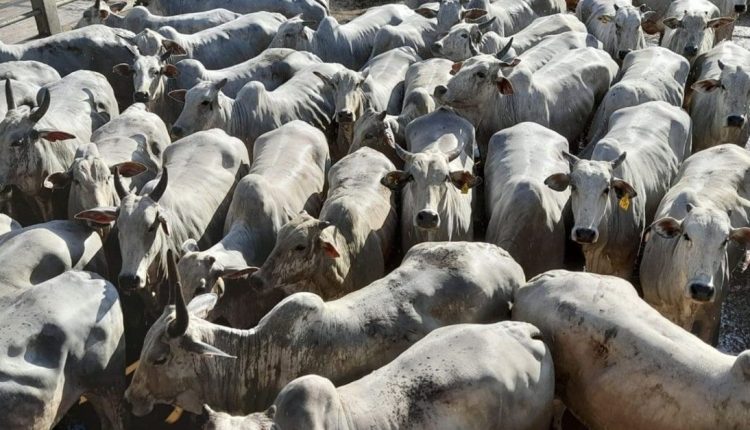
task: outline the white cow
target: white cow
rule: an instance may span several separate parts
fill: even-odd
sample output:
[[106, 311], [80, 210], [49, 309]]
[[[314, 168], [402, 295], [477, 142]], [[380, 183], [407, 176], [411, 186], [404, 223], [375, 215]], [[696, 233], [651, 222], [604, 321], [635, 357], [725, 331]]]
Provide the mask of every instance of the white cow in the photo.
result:
[[336, 298], [367, 285], [385, 274], [386, 264], [394, 246], [397, 227], [397, 213], [394, 193], [380, 183], [381, 178], [395, 167], [383, 154], [369, 148], [364, 148], [345, 157], [332, 167], [328, 176], [329, 193], [317, 219], [304, 212], [296, 216], [279, 231], [276, 245], [259, 271], [253, 274], [251, 280], [263, 288], [281, 290], [288, 294], [301, 291], [313, 292], [327, 299]]
[[728, 143], [699, 152], [687, 159], [673, 185], [661, 201], [644, 248], [640, 272], [640, 280], [645, 300], [669, 319], [709, 343], [715, 344], [718, 334], [722, 302], [728, 293], [731, 275], [740, 260], [748, 258], [742, 252], [750, 242], [750, 228], [744, 227], [750, 224], [750, 201], [746, 185], [750, 179], [750, 154], [744, 149]]
[[568, 163], [562, 155], [569, 145], [563, 136], [535, 123], [524, 122], [495, 134], [490, 141], [487, 161], [484, 172], [487, 183], [485, 190], [486, 214], [488, 221], [486, 240], [508, 251], [523, 268], [526, 276], [530, 278], [547, 270], [563, 268], [566, 242], [565, 211], [570, 195], [568, 191], [557, 193], [545, 186], [544, 181], [551, 174], [568, 170]]
[[734, 18], [723, 16], [717, 7], [707, 0], [676, 0], [670, 5], [663, 23], [666, 28], [660, 45], [686, 57], [692, 64], [697, 56], [711, 49], [716, 43], [715, 31], [734, 22]]
[[473, 239], [473, 223], [474, 187], [483, 181], [473, 174], [475, 147], [474, 128], [468, 121], [446, 108], [441, 108], [412, 122], [406, 128], [407, 151], [394, 142], [390, 143], [404, 163], [404, 170], [395, 170], [382, 177], [382, 183], [392, 189], [401, 191], [401, 231], [402, 247], [404, 251], [421, 242], [432, 241], [460, 241]]
[[694, 122], [694, 151], [698, 151], [717, 145], [729, 142], [744, 146], [750, 136], [750, 119], [748, 119], [750, 102], [750, 51], [730, 41], [724, 41], [696, 60], [693, 73], [698, 81], [691, 86], [694, 91], [687, 99], [686, 105]]
[[496, 322], [509, 318], [512, 297], [525, 280], [522, 270], [505, 251], [493, 245], [482, 243], [421, 243], [410, 250], [399, 268], [381, 279], [338, 300], [326, 302], [313, 293], [296, 293], [278, 304], [252, 329], [243, 331], [212, 324], [202, 319], [215, 301], [215, 296], [208, 294], [194, 298], [187, 307], [178, 294], [176, 305], [166, 307], [162, 316], [151, 328], [144, 343], [139, 366], [125, 396], [138, 416], [149, 413], [155, 403], [171, 403], [193, 413], [201, 413], [203, 403], [233, 414], [246, 414], [269, 407], [280, 390], [293, 379], [306, 374], [316, 374], [330, 379], [336, 385], [353, 381], [386, 364], [434, 329], [451, 324]]
[[415, 344], [389, 364], [354, 382], [336, 388], [329, 379], [315, 375], [305, 376], [290, 382], [275, 399], [274, 427], [282, 429], [337, 429], [342, 430], [404, 428], [429, 430], [472, 429], [547, 430], [552, 420], [554, 389], [554, 367], [549, 349], [541, 340], [540, 330], [528, 323], [502, 322], [490, 325], [475, 325], [463, 324], [437, 329]]
[[442, 102], [455, 108], [457, 112], [471, 121], [477, 129], [477, 139], [481, 149], [496, 131], [527, 121], [539, 123], [564, 136], [572, 144], [576, 143], [585, 130], [589, 120], [617, 73], [618, 65], [600, 49], [589, 47], [568, 51], [553, 57], [536, 71], [521, 61], [507, 77], [501, 70], [512, 64], [487, 55], [478, 56], [464, 62], [447, 86], [435, 88], [435, 97]]
[[609, 132], [595, 146], [590, 160], [583, 160], [566, 153], [566, 157], [570, 160], [570, 173], [558, 173], [550, 176], [544, 183], [556, 191], [571, 190], [571, 202], [575, 223], [571, 233], [571, 239], [583, 245], [587, 271], [618, 276], [629, 280], [633, 271], [643, 231], [653, 219], [657, 206], [668, 189], [682, 162], [691, 152], [691, 122], [689, 116], [681, 109], [665, 102], [657, 101], [618, 110], [611, 116]]
[[647, 47], [642, 28], [642, 21], [650, 19], [656, 12], [648, 11], [646, 6], [635, 7], [630, 0], [581, 0], [576, 7], [576, 16], [587, 25], [588, 31], [599, 39], [604, 44], [604, 48], [613, 58], [622, 61], [629, 52]]
[[651, 101], [663, 101], [678, 107], [682, 107], [685, 93], [685, 86], [690, 68], [688, 61], [682, 56], [660, 47], [650, 47], [632, 52], [625, 57], [615, 83], [608, 91], [597, 110], [588, 133], [587, 141], [589, 150], [607, 133], [609, 126], [609, 119], [614, 112], [622, 108], [634, 106]]
[[469, 2], [468, 7], [474, 9], [480, 9], [488, 12], [483, 19], [490, 19], [495, 18], [491, 25], [492, 30], [503, 36], [510, 36], [520, 31], [529, 25], [536, 19], [540, 17], [565, 12], [567, 8], [565, 1], [561, 0], [473, 0]]
[[684, 429], [741, 429], [750, 419], [750, 412], [746, 406], [750, 400], [747, 385], [750, 374], [750, 352], [746, 351], [735, 357], [720, 352], [666, 319], [642, 300], [630, 284], [618, 278], [579, 272], [551, 271], [536, 278], [518, 291], [514, 301], [513, 319], [532, 323], [541, 330], [544, 340], [550, 347], [555, 368], [557, 394], [587, 428], [618, 430], [647, 429], [679, 430]]
[[195, 239], [190, 239], [181, 245], [184, 253], [177, 266], [183, 280], [183, 295], [190, 300], [195, 295], [213, 291], [222, 296], [210, 316], [211, 320], [224, 319], [233, 327], [251, 327], [284, 296], [262, 301], [269, 294], [259, 293], [243, 285], [235, 286], [229, 281], [225, 287], [223, 278], [232, 279], [252, 271], [251, 266], [261, 266], [273, 249], [280, 229], [289, 221], [291, 215], [304, 210], [317, 216], [323, 201], [323, 193], [330, 161], [327, 142], [323, 133], [302, 121], [293, 121], [263, 135], [255, 142], [252, 167], [249, 173], [238, 182], [225, 222], [223, 240], [201, 252]]

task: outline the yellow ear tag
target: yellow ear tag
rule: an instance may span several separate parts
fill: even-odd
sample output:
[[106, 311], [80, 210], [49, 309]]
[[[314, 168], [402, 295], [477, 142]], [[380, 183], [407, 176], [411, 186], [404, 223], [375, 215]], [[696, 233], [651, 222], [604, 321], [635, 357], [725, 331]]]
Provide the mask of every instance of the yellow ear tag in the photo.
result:
[[465, 182], [462, 187], [461, 190], [462, 194], [467, 194], [469, 190], [469, 187], [468, 182]]
[[628, 210], [628, 209], [630, 205], [630, 200], [629, 195], [625, 194], [619, 201], [619, 207], [623, 210]]

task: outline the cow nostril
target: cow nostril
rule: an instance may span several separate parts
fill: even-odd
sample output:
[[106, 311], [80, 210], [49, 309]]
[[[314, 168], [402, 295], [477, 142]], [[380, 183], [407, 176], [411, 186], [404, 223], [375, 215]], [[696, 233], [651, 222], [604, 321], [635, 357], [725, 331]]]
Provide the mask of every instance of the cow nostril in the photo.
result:
[[690, 297], [694, 300], [700, 302], [707, 302], [712, 300], [714, 295], [715, 290], [713, 286], [701, 283], [692, 283], [689, 285], [689, 289]]
[[149, 98], [148, 93], [142, 92], [136, 92], [134, 95], [134, 100], [137, 102], [145, 102], [149, 101]]
[[440, 53], [441, 47], [441, 45], [440, 44], [436, 42], [437, 43], [433, 43], [431, 47], [431, 51], [434, 53]]
[[742, 127], [744, 124], [745, 120], [744, 116], [738, 115], [731, 115], [727, 117], [727, 126], [732, 127]]
[[447, 87], [443, 85], [440, 85], [435, 87], [434, 94], [436, 96], [442, 96], [446, 94], [447, 92]]
[[685, 54], [688, 55], [692, 56], [697, 54], [698, 50], [698, 48], [694, 46], [686, 46], [684, 50]]
[[630, 50], [621, 50], [618, 52], [618, 56], [620, 60], [624, 60], [624, 58], [632, 51]]
[[734, 11], [737, 13], [742, 13], [746, 11], [746, 5], [735, 5], [734, 7]]
[[135, 275], [120, 275], [118, 278], [118, 282], [121, 289], [127, 292], [133, 291], [140, 287], [140, 282], [141, 280], [139, 276]]
[[574, 230], [573, 237], [574, 241], [581, 243], [595, 243], [598, 237], [598, 235], [596, 231], [592, 229], [586, 228], [578, 228]]

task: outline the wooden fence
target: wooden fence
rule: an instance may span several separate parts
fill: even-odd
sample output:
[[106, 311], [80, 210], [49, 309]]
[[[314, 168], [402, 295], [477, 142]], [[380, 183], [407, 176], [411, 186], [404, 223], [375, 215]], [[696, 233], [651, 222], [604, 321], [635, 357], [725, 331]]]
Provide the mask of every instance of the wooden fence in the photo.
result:
[[32, 10], [11, 18], [0, 21], [0, 28], [6, 27], [19, 22], [33, 17], [35, 20], [39, 36], [42, 37], [62, 32], [62, 29], [58, 15], [58, 7], [74, 2], [75, 0], [63, 0], [59, 2], [55, 0], [30, 0]]

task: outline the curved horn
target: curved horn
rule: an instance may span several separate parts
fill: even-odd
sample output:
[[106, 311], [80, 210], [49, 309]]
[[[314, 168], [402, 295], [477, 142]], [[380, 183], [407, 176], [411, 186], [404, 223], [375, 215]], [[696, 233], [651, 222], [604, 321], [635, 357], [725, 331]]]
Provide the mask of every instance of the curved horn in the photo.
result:
[[101, 4], [101, 0], [95, 0], [94, 8], [98, 11], [99, 11]]
[[50, 94], [48, 88], [42, 88], [41, 93], [42, 100], [38, 109], [37, 109], [29, 116], [29, 120], [33, 122], [38, 122], [46, 113], [50, 105]]
[[172, 55], [171, 51], [165, 51], [160, 57], [160, 61], [162, 62], [166, 62], [171, 56]]
[[473, 41], [470, 40], [469, 43], [469, 49], [472, 56], [477, 56], [481, 54], [481, 53], [477, 48], [473, 42]]
[[465, 145], [465, 141], [461, 146], [457, 147], [453, 150], [445, 154], [448, 158], [448, 162], [451, 162], [461, 155], [460, 154], [464, 151]]
[[158, 202], [161, 197], [166, 189], [168, 181], [168, 176], [167, 169], [165, 166], [162, 171], [162, 174], [158, 183], [151, 192], [149, 196], [154, 202]]
[[510, 38], [510, 39], [506, 45], [496, 54], [496, 58], [500, 59], [502, 60], [505, 55], [510, 51], [514, 38]]
[[167, 332], [170, 337], [175, 338], [184, 335], [187, 330], [189, 321], [189, 314], [182, 294], [180, 277], [176, 265], [176, 260], [170, 248], [167, 253], [168, 276], [170, 287], [171, 297], [170, 301], [174, 299], [174, 303], [176, 310], [176, 318], [170, 322], [167, 328]]
[[10, 78], [6, 78], [5, 87], [6, 98], [7, 110], [9, 111], [11, 110], [16, 109], [16, 105], [12, 88]]
[[401, 147], [395, 140], [390, 124], [386, 124], [385, 131], [385, 137], [388, 145], [394, 148], [397, 155], [402, 161], [407, 162], [414, 154]]
[[121, 182], [121, 178], [119, 172], [119, 168], [115, 167], [114, 172], [114, 186], [118, 197], [122, 200], [129, 194]]

